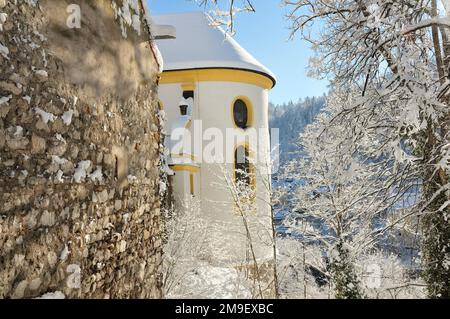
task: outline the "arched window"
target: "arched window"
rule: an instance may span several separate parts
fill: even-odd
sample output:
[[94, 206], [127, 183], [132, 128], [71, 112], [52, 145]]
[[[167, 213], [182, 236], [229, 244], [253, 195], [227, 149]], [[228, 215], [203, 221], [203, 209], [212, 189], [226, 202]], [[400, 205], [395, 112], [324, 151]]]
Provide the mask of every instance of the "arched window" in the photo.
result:
[[235, 181], [236, 185], [240, 188], [244, 188], [249, 187], [252, 183], [252, 179], [251, 164], [249, 158], [249, 151], [247, 147], [243, 146], [238, 146], [235, 150], [235, 165], [234, 170], [235, 168]]
[[233, 118], [236, 126], [242, 129], [245, 129], [250, 126], [251, 116], [251, 112], [249, 109], [249, 107], [246, 102], [241, 99], [237, 99], [234, 103], [233, 108]]

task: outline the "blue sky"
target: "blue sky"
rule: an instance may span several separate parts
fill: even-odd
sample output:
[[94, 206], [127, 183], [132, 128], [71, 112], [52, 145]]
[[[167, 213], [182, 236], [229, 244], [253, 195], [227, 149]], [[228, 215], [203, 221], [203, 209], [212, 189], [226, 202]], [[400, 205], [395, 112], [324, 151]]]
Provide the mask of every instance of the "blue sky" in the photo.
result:
[[[256, 13], [240, 14], [237, 18], [235, 39], [256, 58], [270, 69], [277, 77], [278, 81], [277, 85], [270, 93], [270, 101], [276, 104], [287, 102], [291, 100], [296, 101], [301, 97], [322, 95], [327, 92], [327, 82], [315, 80], [307, 77], [307, 69], [309, 57], [313, 54], [308, 44], [304, 42], [298, 37], [292, 41], [288, 39], [289, 35], [288, 22], [285, 18], [286, 9], [280, 5], [280, 0], [254, 0]], [[153, 15], [175, 12], [186, 12], [203, 10], [192, 0], [149, 0], [149, 7]]]

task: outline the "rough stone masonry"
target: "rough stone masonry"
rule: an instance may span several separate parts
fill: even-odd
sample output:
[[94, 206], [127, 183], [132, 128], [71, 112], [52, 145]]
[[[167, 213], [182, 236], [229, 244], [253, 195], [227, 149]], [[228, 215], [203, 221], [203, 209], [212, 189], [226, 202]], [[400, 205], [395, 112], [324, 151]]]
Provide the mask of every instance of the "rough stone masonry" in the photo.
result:
[[[72, 0], [0, 0], [0, 298], [30, 298], [55, 295], [70, 298], [161, 298], [160, 262], [161, 256], [159, 186], [159, 168], [160, 136], [156, 95], [158, 67], [144, 24], [136, 32], [136, 17], [142, 21], [142, 7], [136, 8], [140, 1], [98, 0], [94, 1]], [[67, 28], [70, 3], [81, 7], [81, 28]], [[119, 9], [126, 4], [128, 11]]]

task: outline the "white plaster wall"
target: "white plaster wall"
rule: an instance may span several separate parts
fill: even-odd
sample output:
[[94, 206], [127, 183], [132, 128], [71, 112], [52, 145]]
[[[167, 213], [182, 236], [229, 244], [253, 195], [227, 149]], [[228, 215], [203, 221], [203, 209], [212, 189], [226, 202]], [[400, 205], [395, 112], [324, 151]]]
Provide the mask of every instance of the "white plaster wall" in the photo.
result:
[[[247, 238], [242, 219], [236, 212], [234, 202], [227, 187], [223, 182], [223, 169], [231, 178], [234, 166], [230, 163], [224, 165], [203, 163], [197, 178], [201, 195], [201, 206], [202, 212], [212, 225], [211, 232], [210, 255], [213, 262], [219, 263], [224, 262], [243, 263], [247, 252]], [[253, 108], [253, 127], [266, 129], [266, 136], [258, 142], [264, 153], [268, 155], [268, 91], [254, 85], [228, 82], [197, 82], [195, 92], [195, 104], [193, 112], [193, 119], [202, 119], [203, 132], [209, 128], [220, 128], [225, 138], [226, 128], [232, 128], [238, 137], [238, 143], [244, 140], [245, 133], [241, 129], [235, 128], [232, 116], [232, 108], [234, 100], [240, 96], [245, 96], [251, 101]], [[270, 198], [266, 179], [265, 183], [259, 173], [265, 171], [257, 168], [257, 210], [255, 214], [248, 216], [248, 220], [252, 238], [258, 259], [270, 259], [272, 252], [270, 247], [271, 225], [271, 217], [270, 206], [267, 204]], [[159, 89], [159, 98], [163, 103], [168, 121], [166, 126], [169, 128], [172, 120], [179, 114], [178, 104], [182, 95], [181, 83], [179, 84], [161, 85]], [[226, 146], [224, 140], [223, 155], [229, 154], [233, 160], [235, 143]], [[185, 187], [173, 186], [180, 192], [189, 192], [189, 173], [186, 173], [187, 177], [184, 181]], [[174, 178], [175, 183], [183, 182], [178, 178]], [[257, 163], [265, 168], [266, 163]]]

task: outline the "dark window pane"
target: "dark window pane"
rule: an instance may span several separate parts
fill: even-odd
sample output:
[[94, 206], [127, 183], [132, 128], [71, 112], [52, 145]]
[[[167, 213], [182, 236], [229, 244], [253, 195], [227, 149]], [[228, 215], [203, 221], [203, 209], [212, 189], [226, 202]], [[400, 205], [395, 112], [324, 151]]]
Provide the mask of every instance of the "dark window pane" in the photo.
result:
[[183, 97], [186, 99], [190, 98], [194, 98], [194, 91], [190, 90], [191, 91], [183, 91]]
[[244, 129], [247, 128], [248, 124], [248, 110], [247, 106], [244, 101], [240, 100], [238, 100], [234, 103], [233, 110], [234, 121], [237, 127]]

